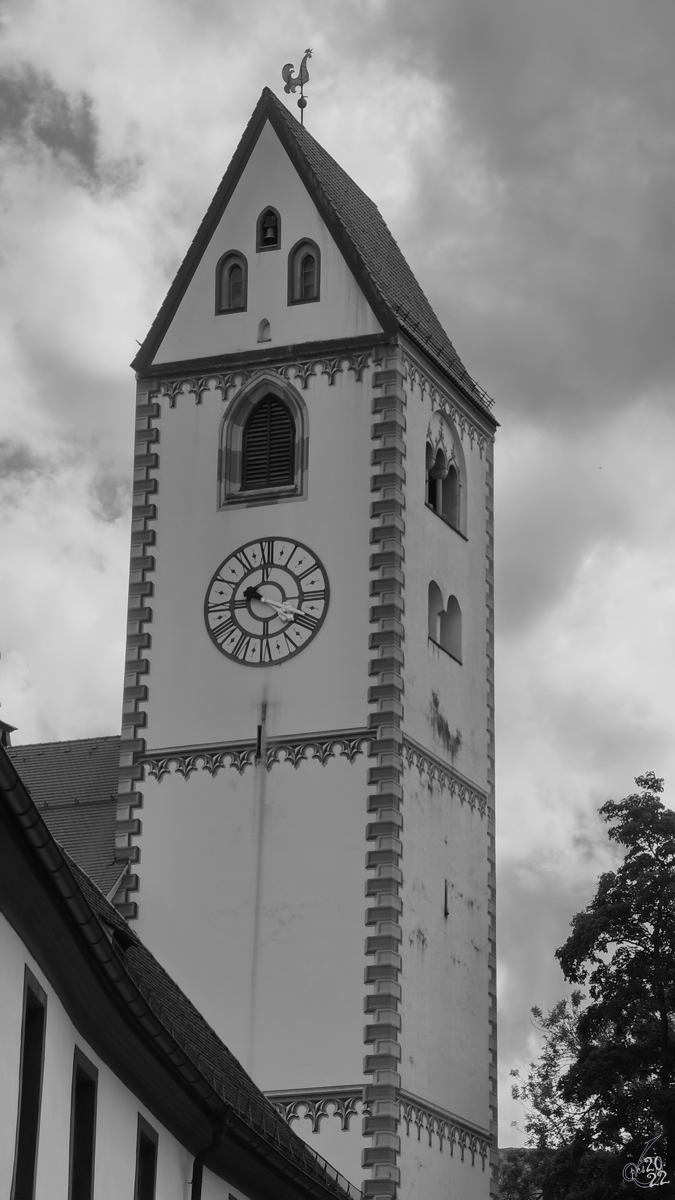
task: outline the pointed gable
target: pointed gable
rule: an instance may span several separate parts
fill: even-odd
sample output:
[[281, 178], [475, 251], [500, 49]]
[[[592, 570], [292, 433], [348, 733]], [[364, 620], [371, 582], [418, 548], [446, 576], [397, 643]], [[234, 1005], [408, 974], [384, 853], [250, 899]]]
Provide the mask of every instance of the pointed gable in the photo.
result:
[[[487, 414], [493, 402], [469, 375], [376, 206], [269, 89], [265, 88], [229, 167], [149, 333], [132, 365], [141, 372], [153, 364], [189, 285], [268, 123], [297, 173], [353, 277], [378, 327], [389, 335], [401, 330]], [[350, 336], [334, 326], [329, 336]], [[364, 327], [358, 333], [375, 331]], [[313, 339], [310, 335], [293, 341]], [[161, 361], [170, 361], [163, 353]]]

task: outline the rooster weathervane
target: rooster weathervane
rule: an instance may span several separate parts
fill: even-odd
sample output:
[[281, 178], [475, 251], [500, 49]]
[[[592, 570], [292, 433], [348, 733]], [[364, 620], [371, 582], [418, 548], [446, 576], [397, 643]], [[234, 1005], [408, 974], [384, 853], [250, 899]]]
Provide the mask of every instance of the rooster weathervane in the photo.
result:
[[300, 85], [300, 97], [297, 102], [300, 112], [300, 124], [304, 126], [304, 110], [307, 105], [307, 100], [304, 96], [304, 85], [308, 82], [310, 77], [307, 65], [307, 61], [312, 55], [312, 51], [309, 47], [305, 52], [298, 74], [294, 79], [293, 74], [294, 67], [292, 63], [287, 63], [282, 69], [282, 76], [285, 85], [284, 89], [286, 93], [295, 92], [296, 88]]

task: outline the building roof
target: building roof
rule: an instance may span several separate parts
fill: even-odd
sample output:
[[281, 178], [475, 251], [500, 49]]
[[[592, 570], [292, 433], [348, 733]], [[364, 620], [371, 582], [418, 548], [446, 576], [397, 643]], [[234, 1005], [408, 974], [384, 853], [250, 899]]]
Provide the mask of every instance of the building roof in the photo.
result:
[[120, 736], [110, 736], [64, 741], [21, 745], [8, 748], [8, 753], [52, 835], [106, 896], [118, 881], [124, 865], [115, 860], [115, 825], [119, 768]]
[[[232, 1146], [214, 1146], [205, 1162], [226, 1179], [233, 1149], [255, 1156], [258, 1167], [293, 1184], [294, 1194], [357, 1200], [362, 1194], [302, 1140], [255, 1084], [182, 991], [83, 870], [58, 847], [4, 749], [0, 748], [0, 819], [8, 836], [0, 839], [5, 868], [20, 869], [9, 841], [16, 839], [44, 891], [51, 895], [52, 919], [65, 924], [98, 980], [97, 991], [102, 1003], [112, 998], [146, 1051], [163, 1059], [164, 1066], [190, 1096], [190, 1104], [198, 1103]], [[54, 954], [57, 968], [64, 958], [53, 934], [33, 918], [38, 906], [25, 892], [30, 885], [24, 876], [21, 887], [10, 879], [4, 895], [6, 905], [24, 906], [29, 916], [31, 942], [45, 941], [42, 949], [47, 959]], [[88, 1000], [88, 1014], [102, 1039], [116, 1040], [110, 1023], [100, 1019]], [[67, 984], [78, 994], [80, 984], [70, 968]], [[121, 1054], [120, 1045], [107, 1047], [113, 1062]], [[142, 1063], [135, 1068], [143, 1075]]]
[[227, 171], [150, 330], [132, 365], [141, 372], [149, 368], [205, 249], [227, 205], [265, 123], [269, 120], [386, 332], [402, 331], [491, 419], [492, 400], [470, 376], [432, 308], [374, 202], [361, 189], [269, 89], [265, 88]]

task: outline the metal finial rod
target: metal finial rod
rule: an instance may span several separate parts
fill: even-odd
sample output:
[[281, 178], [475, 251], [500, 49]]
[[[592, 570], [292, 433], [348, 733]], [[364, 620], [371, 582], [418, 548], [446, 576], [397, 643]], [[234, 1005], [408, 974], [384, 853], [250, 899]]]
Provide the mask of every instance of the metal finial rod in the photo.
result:
[[300, 122], [304, 127], [304, 110], [307, 105], [307, 100], [304, 95], [304, 85], [308, 82], [310, 77], [307, 65], [307, 61], [312, 55], [312, 51], [309, 47], [305, 52], [297, 77], [293, 77], [293, 72], [294, 68], [292, 63], [286, 63], [282, 69], [282, 78], [285, 84], [285, 93], [295, 92], [297, 87], [300, 86], [300, 97], [297, 102], [300, 112]]

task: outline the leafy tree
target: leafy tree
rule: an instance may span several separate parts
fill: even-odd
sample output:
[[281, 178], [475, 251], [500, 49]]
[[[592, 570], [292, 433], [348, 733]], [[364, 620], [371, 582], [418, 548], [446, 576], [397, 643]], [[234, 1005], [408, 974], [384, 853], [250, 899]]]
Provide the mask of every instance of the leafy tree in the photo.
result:
[[543, 1035], [543, 1044], [538, 1063], [531, 1063], [524, 1081], [516, 1069], [510, 1072], [517, 1081], [512, 1088], [512, 1096], [523, 1104], [526, 1113], [525, 1126], [530, 1148], [510, 1152], [500, 1169], [500, 1194], [503, 1200], [610, 1200], [627, 1193], [622, 1190], [621, 1169], [617, 1154], [605, 1148], [595, 1134], [593, 1102], [566, 1099], [563, 1093], [563, 1084], [568, 1071], [577, 1061], [581, 1048], [578, 1026], [585, 997], [575, 990], [569, 999], [560, 1000], [546, 1016], [535, 1006], [531, 1011], [535, 1025]]
[[636, 1194], [635, 1181], [624, 1180], [622, 1170], [627, 1161], [637, 1162], [647, 1142], [659, 1135], [652, 1154], [669, 1155], [668, 1184], [659, 1186], [659, 1200], [675, 1195], [675, 872], [675, 814], [662, 803], [663, 782], [651, 772], [635, 779], [640, 792], [602, 806], [599, 812], [611, 826], [608, 836], [626, 850], [618, 870], [601, 875], [593, 902], [573, 918], [571, 935], [556, 953], [568, 983], [587, 985], [589, 1002], [578, 990], [543, 1017], [539, 1009], [531, 1010], [545, 1038], [540, 1061], [531, 1065], [526, 1080], [514, 1084], [513, 1093], [527, 1108], [526, 1129], [531, 1150], [502, 1166], [504, 1200], [530, 1200], [539, 1186], [542, 1200], [610, 1200]]
[[[664, 783], [651, 772], [635, 779], [640, 791], [618, 802], [609, 801], [598, 810], [607, 822], [614, 822], [608, 837], [627, 849], [619, 870], [601, 875], [595, 897], [588, 907], [573, 918], [571, 935], [556, 954], [568, 982], [587, 984], [591, 1000], [578, 1019], [579, 1050], [563, 1081], [563, 1099], [585, 1108], [598, 1142], [637, 1151], [651, 1138], [662, 1133], [670, 1162], [668, 1175], [675, 1176], [675, 813], [665, 807], [659, 797]], [[662, 1198], [672, 1190], [663, 1186], [659, 1193]]]

